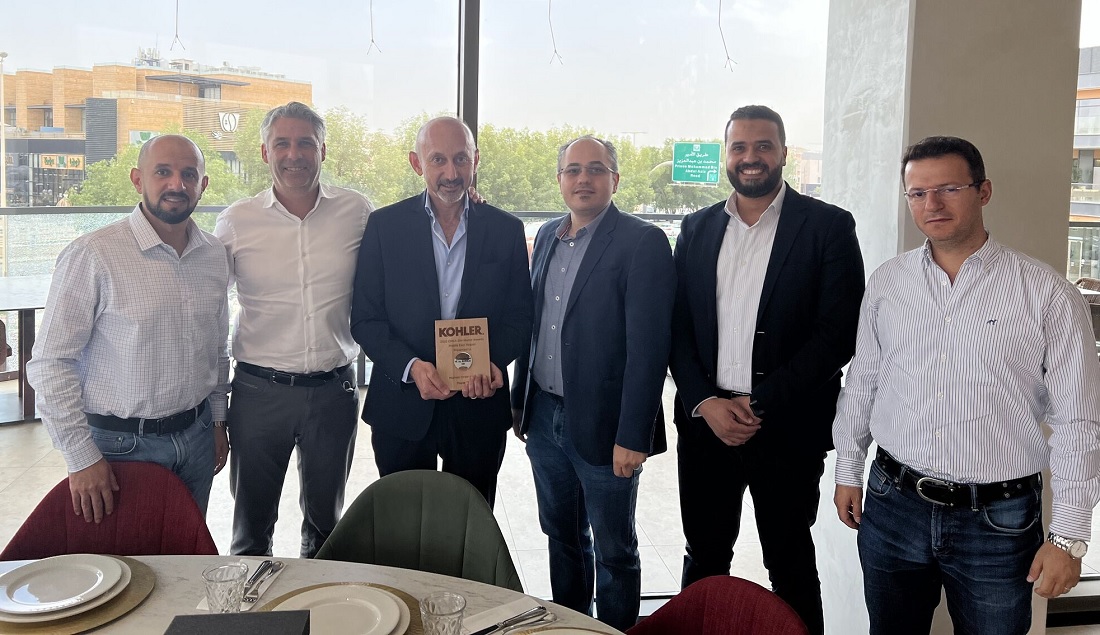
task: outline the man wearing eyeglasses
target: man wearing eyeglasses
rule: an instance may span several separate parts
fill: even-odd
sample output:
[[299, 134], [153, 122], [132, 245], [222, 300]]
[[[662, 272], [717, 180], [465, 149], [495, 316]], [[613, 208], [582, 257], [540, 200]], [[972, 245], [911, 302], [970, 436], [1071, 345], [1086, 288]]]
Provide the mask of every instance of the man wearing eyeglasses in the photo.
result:
[[610, 142], [584, 135], [559, 148], [558, 181], [569, 215], [545, 223], [536, 235], [532, 259], [532, 282], [535, 300], [534, 335], [529, 352], [517, 361], [517, 378], [512, 400], [516, 436], [525, 440], [533, 471], [541, 526], [549, 541], [550, 576], [554, 603], [592, 615], [594, 584], [597, 619], [623, 631], [638, 620], [641, 580], [635, 525], [635, 505], [642, 464], [648, 456], [666, 450], [661, 398], [668, 358], [671, 312], [677, 280], [666, 234], [654, 225], [620, 212], [611, 201], [619, 181], [616, 149]]
[[[923, 246], [886, 262], [871, 276], [861, 312], [856, 352], [832, 428], [837, 451], [835, 503], [841, 521], [857, 530], [871, 634], [928, 633], [943, 588], [956, 632], [1022, 634], [1031, 626], [1031, 591], [1051, 599], [1069, 591], [1078, 581], [1091, 530], [1092, 510], [1100, 499], [1100, 373], [1085, 301], [1066, 279], [1050, 267], [997, 243], [985, 230], [982, 211], [993, 195], [980, 152], [970, 142], [954, 137], [929, 137], [906, 149], [901, 163], [905, 193], [914, 222], [927, 239]], [[1041, 472], [1051, 469], [1054, 513], [1045, 542], [1043, 533]], [[863, 499], [862, 487], [869, 442], [879, 443]], [[1052, 433], [1046, 439], [1041, 423], [1047, 423]]]
[[[512, 215], [468, 196], [480, 159], [472, 132], [461, 119], [439, 116], [420, 128], [408, 160], [413, 170], [425, 180], [425, 192], [376, 211], [363, 236], [355, 278], [352, 305], [352, 333], [374, 365], [361, 419], [371, 426], [374, 455], [380, 475], [411, 469], [435, 469], [441, 457], [443, 471], [465, 478], [493, 505], [510, 425], [507, 366], [519, 356], [529, 343], [532, 311], [523, 223]], [[491, 376], [474, 375], [459, 392], [450, 390], [439, 374], [440, 364], [455, 362], [436, 359], [435, 320], [487, 317]]]
[[709, 575], [728, 575], [739, 530], [745, 488], [751, 492], [764, 562], [775, 593], [793, 607], [813, 633], [823, 632], [821, 591], [810, 529], [816, 519], [825, 454], [831, 447], [830, 431], [843, 367], [853, 354], [859, 302], [864, 286], [863, 264], [851, 213], [797, 193], [783, 183], [782, 168], [786, 159], [785, 132], [781, 116], [765, 106], [745, 106], [733, 112], [726, 126], [726, 168], [735, 192], [726, 200], [685, 217], [675, 251], [679, 278], [670, 366], [677, 388], [676, 413], [681, 508], [686, 544], [682, 581], [683, 587]]

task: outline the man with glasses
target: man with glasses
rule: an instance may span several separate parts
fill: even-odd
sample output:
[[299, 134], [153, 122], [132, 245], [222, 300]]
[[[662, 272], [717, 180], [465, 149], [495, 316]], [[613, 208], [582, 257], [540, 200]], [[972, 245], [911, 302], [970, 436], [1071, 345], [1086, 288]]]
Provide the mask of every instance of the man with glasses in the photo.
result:
[[321, 168], [326, 154], [324, 120], [304, 103], [290, 102], [269, 111], [261, 124], [261, 155], [271, 172], [273, 187], [228, 207], [219, 217], [214, 232], [226, 244], [240, 305], [232, 351], [236, 362], [228, 424], [231, 445], [230, 485], [234, 498], [232, 554], [271, 556], [281, 493], [291, 454], [296, 449], [301, 493], [299, 500], [303, 515], [300, 553], [303, 558], [314, 557], [342, 514], [345, 486], [352, 463], [356, 435], [358, 395], [353, 364], [359, 350], [350, 332], [351, 289], [359, 243], [373, 205], [361, 193], [320, 183]]
[[[521, 220], [499, 209], [471, 199], [469, 193], [480, 159], [471, 130], [457, 117], [439, 117], [426, 122], [418, 132], [409, 160], [412, 169], [425, 180], [425, 192], [376, 211], [363, 237], [355, 278], [352, 311], [352, 333], [374, 365], [361, 419], [371, 426], [375, 462], [381, 476], [402, 470], [435, 469], [441, 457], [444, 471], [467, 479], [493, 506], [510, 423], [507, 368], [527, 346], [530, 337], [531, 305], [525, 237]], [[455, 361], [436, 359], [435, 320], [487, 318], [491, 375], [474, 375], [460, 392], [449, 390], [436, 365]]]
[[532, 258], [532, 284], [535, 296], [534, 336], [528, 353], [517, 362], [517, 378], [513, 398], [516, 436], [525, 440], [534, 476], [541, 528], [548, 538], [552, 601], [591, 615], [594, 583], [597, 619], [624, 631], [637, 621], [640, 599], [640, 564], [635, 527], [635, 508], [641, 465], [648, 456], [666, 450], [661, 400], [669, 349], [671, 312], [676, 280], [668, 239], [658, 227], [620, 212], [611, 201], [619, 181], [616, 149], [611, 143], [586, 135], [560, 147], [557, 178], [569, 215], [545, 223], [536, 235]]
[[818, 509], [825, 454], [831, 448], [830, 427], [840, 386], [841, 368], [850, 360], [854, 347], [859, 302], [864, 286], [863, 264], [851, 213], [797, 193], [784, 184], [781, 173], [786, 160], [785, 132], [781, 116], [765, 106], [745, 106], [733, 112], [725, 128], [726, 166], [734, 191], [727, 200], [685, 217], [675, 250], [679, 277], [670, 368], [677, 387], [676, 416], [681, 507], [686, 544], [682, 582], [684, 587], [706, 576], [729, 574], [735, 541], [739, 533], [745, 488], [751, 492], [763, 558], [775, 593], [793, 607], [814, 634], [823, 631], [822, 599], [811, 530]]
[[[1065, 278], [1050, 267], [997, 243], [984, 228], [983, 211], [993, 193], [979, 150], [967, 141], [956, 137], [929, 137], [906, 149], [901, 163], [905, 193], [915, 225], [928, 238], [923, 246], [886, 262], [871, 276], [861, 312], [856, 352], [832, 428], [837, 451], [835, 503], [840, 520], [857, 531], [871, 634], [928, 633], [943, 588], [957, 633], [1024, 634], [1031, 626], [1031, 591], [1049, 599], [1067, 593], [1078, 581], [1091, 530], [1092, 511], [1100, 497], [1100, 374], [1085, 302]], [[1053, 509], [1050, 533], [1043, 537], [1041, 472], [1050, 468]], [[866, 455], [871, 440], [879, 445], [867, 482], [866, 501], [862, 491]], [[1048, 440], [1041, 423], [1050, 425]]]

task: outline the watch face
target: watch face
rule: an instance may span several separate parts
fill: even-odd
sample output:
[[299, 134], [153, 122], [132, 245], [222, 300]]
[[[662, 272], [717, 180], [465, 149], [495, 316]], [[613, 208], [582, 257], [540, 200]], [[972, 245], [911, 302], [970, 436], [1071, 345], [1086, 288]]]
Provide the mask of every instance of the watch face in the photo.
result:
[[1074, 540], [1069, 545], [1068, 552], [1071, 557], [1078, 559], [1082, 558], [1087, 552], [1087, 543], [1080, 540]]

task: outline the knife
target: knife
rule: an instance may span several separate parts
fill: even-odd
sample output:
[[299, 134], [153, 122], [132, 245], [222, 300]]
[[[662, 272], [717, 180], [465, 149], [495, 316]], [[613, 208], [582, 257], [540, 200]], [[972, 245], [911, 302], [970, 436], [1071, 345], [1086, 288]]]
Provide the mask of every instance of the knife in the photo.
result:
[[244, 595], [248, 595], [256, 585], [265, 571], [267, 571], [272, 565], [274, 561], [268, 558], [260, 563], [245, 584], [244, 591]]
[[532, 608], [517, 615], [492, 625], [470, 633], [469, 635], [486, 635], [519, 623], [534, 617], [544, 614], [548, 610], [542, 605]]

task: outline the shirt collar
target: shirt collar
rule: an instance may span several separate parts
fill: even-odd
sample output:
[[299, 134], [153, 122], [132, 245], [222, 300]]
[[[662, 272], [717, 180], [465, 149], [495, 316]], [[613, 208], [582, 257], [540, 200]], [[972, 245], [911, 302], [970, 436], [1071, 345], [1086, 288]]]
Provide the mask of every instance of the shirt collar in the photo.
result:
[[[775, 197], [761, 216], [761, 221], [771, 212], [776, 218], [780, 215], [785, 198], [787, 186], [784, 181]], [[727, 201], [725, 208], [725, 212], [736, 220], [744, 224], [744, 222], [737, 213], [736, 206], [736, 197], [730, 197]]]
[[[160, 245], [166, 245], [145, 216], [139, 202], [129, 217], [129, 225], [140, 250], [144, 252]], [[211, 244], [203, 232], [199, 231], [192, 218], [188, 218], [185, 222], [188, 228], [188, 240], [184, 253], [192, 249]]]
[[[998, 256], [1002, 253], [1004, 248], [987, 232], [987, 239], [983, 245], [976, 251], [964, 260], [964, 264], [967, 262], [976, 261], [980, 266], [983, 271], [988, 271], [994, 264]], [[934, 264], [930, 240], [926, 238], [920, 250], [921, 261], [924, 266], [928, 266]]]
[[[589, 235], [593, 233], [606, 215], [607, 210], [610, 209], [610, 202], [596, 217], [582, 228], [578, 230], [578, 237], [582, 231]], [[562, 239], [567, 236], [572, 227], [571, 221], [572, 217], [570, 213], [563, 220], [556, 235], [557, 239]]]
[[[319, 203], [321, 198], [335, 198], [337, 193], [323, 183], [319, 183], [319, 192], [314, 204], [314, 210]], [[265, 191], [263, 199], [263, 207], [268, 208], [274, 208], [278, 202], [277, 198], [274, 191], [273, 185]]]

